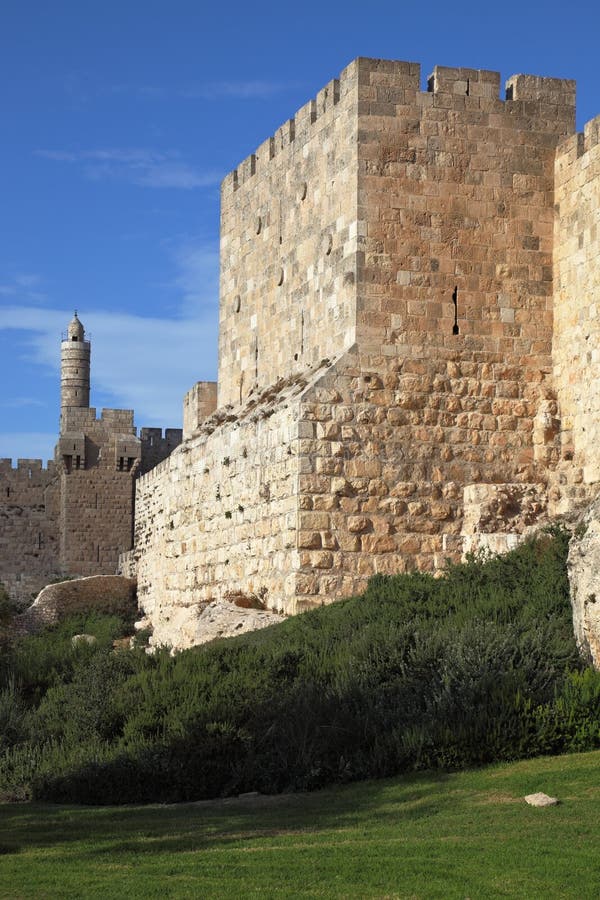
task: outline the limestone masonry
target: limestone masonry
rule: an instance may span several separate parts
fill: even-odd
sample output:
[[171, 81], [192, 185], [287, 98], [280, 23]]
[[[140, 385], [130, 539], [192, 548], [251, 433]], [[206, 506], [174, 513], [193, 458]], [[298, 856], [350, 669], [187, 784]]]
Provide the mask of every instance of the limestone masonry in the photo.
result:
[[[37, 532], [44, 534], [36, 559], [41, 567], [56, 557], [73, 572], [113, 571], [117, 551], [130, 546], [127, 527], [112, 541], [95, 537], [118, 506], [131, 523], [131, 489], [135, 479], [134, 549], [120, 558], [123, 573], [137, 576], [139, 601], [155, 630], [154, 640], [177, 644], [177, 633], [207, 602], [247, 593], [289, 614], [359, 591], [372, 574], [435, 569], [479, 545], [506, 550], [528, 528], [594, 499], [600, 486], [600, 117], [575, 134], [575, 83], [519, 74], [509, 79], [502, 100], [498, 72], [437, 66], [422, 92], [419, 64], [358, 58], [224, 180], [222, 188], [219, 366], [218, 383], [199, 382], [185, 397], [183, 443], [144, 474], [143, 445], [117, 411], [99, 422], [87, 407], [89, 383], [73, 374], [85, 367], [85, 340], [63, 362], [63, 411], [57, 463], [49, 473], [30, 466], [0, 476], [30, 490], [22, 537], [11, 513], [12, 545], [33, 548]], [[47, 529], [39, 528], [35, 492], [44, 486]], [[101, 465], [93, 447], [102, 444]]]

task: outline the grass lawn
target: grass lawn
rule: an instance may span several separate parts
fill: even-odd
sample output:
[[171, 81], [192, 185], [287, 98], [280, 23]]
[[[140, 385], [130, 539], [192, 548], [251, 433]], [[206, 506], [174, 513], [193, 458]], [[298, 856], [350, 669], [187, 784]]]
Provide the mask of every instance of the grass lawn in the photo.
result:
[[[501, 764], [482, 770], [450, 775], [430, 774], [356, 784], [313, 793], [164, 806], [91, 808], [26, 804], [0, 805], [0, 898], [219, 897], [237, 898], [302, 897], [353, 898], [383, 897], [438, 898], [600, 898], [600, 752]], [[558, 807], [542, 809], [528, 807], [521, 798], [540, 789], [562, 800]]]

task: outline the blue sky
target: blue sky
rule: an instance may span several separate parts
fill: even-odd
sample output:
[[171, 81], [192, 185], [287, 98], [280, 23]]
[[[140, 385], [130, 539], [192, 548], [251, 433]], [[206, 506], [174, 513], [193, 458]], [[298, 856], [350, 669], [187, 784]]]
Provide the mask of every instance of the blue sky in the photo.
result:
[[3, 124], [0, 155], [0, 456], [51, 458], [58, 425], [60, 335], [76, 307], [92, 339], [92, 406], [135, 408], [137, 425], [180, 426], [182, 394], [197, 380], [215, 378], [218, 289], [219, 181], [357, 55], [420, 61], [423, 83], [435, 64], [500, 70], [503, 80], [516, 72], [574, 78], [578, 81], [578, 127], [600, 112], [597, 71], [600, 14], [597, 2], [505, 4], [429, 2], [315, 2], [289, 3], [128, 0], [76, 0], [2, 0], [0, 7], [0, 109]]

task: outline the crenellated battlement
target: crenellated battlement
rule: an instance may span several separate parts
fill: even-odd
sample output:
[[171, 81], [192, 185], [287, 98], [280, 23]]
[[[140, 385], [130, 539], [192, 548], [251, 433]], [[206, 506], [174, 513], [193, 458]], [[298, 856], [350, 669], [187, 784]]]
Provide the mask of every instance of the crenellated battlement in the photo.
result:
[[582, 158], [586, 158], [578, 164], [579, 168], [586, 168], [589, 162], [589, 155], [600, 143], [600, 114], [585, 124], [583, 132], [576, 133], [564, 139], [557, 148], [556, 165], [556, 172], [558, 181], [571, 177], [571, 168]]
[[134, 411], [129, 409], [121, 409], [103, 408], [99, 416], [95, 407], [67, 407], [62, 410], [61, 417], [61, 431], [81, 431], [89, 428], [110, 431], [133, 431], [134, 425]]
[[436, 94], [449, 93], [453, 95], [474, 98], [485, 98], [498, 100], [500, 96], [500, 73], [496, 71], [471, 69], [473, 68], [435, 66], [432, 74], [427, 79], [427, 92]]
[[54, 475], [56, 471], [55, 462], [52, 460], [44, 461], [40, 459], [19, 458], [15, 467], [11, 458], [0, 458], [0, 475], [11, 473], [17, 474], [30, 479], [35, 474], [42, 472], [48, 473]]
[[152, 469], [165, 459], [183, 440], [183, 430], [178, 428], [167, 428], [163, 429], [156, 427], [144, 427], [140, 429], [139, 438], [141, 445], [141, 465], [140, 472], [145, 473]]
[[142, 441], [148, 441], [151, 443], [159, 440], [174, 441], [181, 437], [182, 429], [178, 428], [167, 428], [163, 429], [159, 427], [142, 427], [140, 429], [139, 436]]
[[341, 74], [339, 78], [333, 79], [319, 91], [316, 97], [305, 104], [271, 136], [264, 141], [255, 151], [247, 157], [231, 172], [222, 181], [222, 192], [226, 194], [234, 191], [256, 174], [263, 174], [270, 161], [287, 148], [294, 144], [301, 146], [306, 142], [314, 125], [318, 125], [319, 121], [337, 106], [355, 80], [352, 63]]
[[[518, 74], [512, 76], [505, 82], [505, 98], [500, 98], [501, 72], [461, 67], [436, 66], [427, 80], [425, 91], [421, 87], [421, 67], [419, 63], [358, 57], [309, 101], [226, 176], [221, 185], [224, 197], [238, 189], [255, 175], [263, 174], [271, 161], [284, 150], [294, 144], [302, 146], [324, 118], [342, 101], [348, 98], [354, 103], [357, 85], [359, 101], [370, 100], [379, 104], [383, 115], [405, 114], [407, 105], [412, 104], [416, 110], [429, 105], [449, 106], [448, 98], [453, 98], [452, 106], [476, 110], [482, 107], [481, 101], [496, 101], [498, 111], [544, 119], [574, 117], [576, 88], [574, 80]], [[369, 98], [361, 88], [365, 86], [375, 89]]]

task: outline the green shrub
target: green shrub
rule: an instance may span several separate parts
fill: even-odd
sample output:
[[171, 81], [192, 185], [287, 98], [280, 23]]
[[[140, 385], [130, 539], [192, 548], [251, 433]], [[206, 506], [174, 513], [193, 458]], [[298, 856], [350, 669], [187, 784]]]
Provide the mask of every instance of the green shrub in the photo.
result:
[[[70, 678], [78, 661], [90, 659], [98, 649], [112, 647], [112, 641], [127, 632], [127, 623], [117, 616], [111, 616], [95, 613], [88, 613], [69, 617], [57, 625], [47, 628], [35, 635], [17, 638], [4, 653], [0, 662], [0, 688], [12, 679], [30, 705], [37, 705], [48, 689], [53, 685]], [[72, 644], [73, 636], [80, 633], [92, 634], [96, 639], [96, 645], [91, 646], [84, 642]]]
[[[50, 680], [30, 713], [26, 743], [6, 752], [0, 764], [0, 783], [6, 791], [61, 801], [104, 803], [189, 800], [253, 790], [271, 793], [426, 768], [458, 768], [498, 760], [600, 746], [600, 677], [580, 662], [573, 635], [566, 571], [567, 535], [558, 530], [503, 557], [471, 560], [448, 568], [442, 579], [420, 574], [373, 578], [364, 594], [287, 620], [273, 627], [171, 656], [164, 650], [149, 658], [141, 651], [114, 654], [105, 649], [74, 659]], [[37, 763], [28, 769], [27, 748]]]
[[11, 624], [16, 611], [16, 606], [10, 598], [3, 584], [0, 583], [0, 629], [7, 628]]

